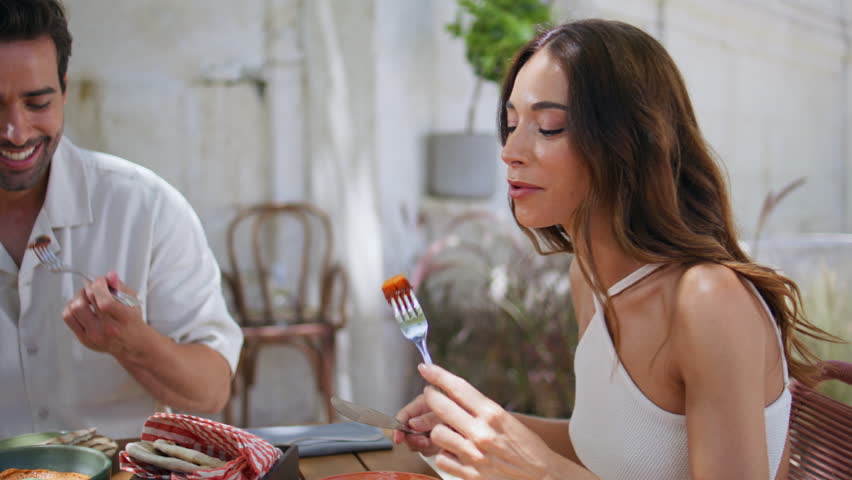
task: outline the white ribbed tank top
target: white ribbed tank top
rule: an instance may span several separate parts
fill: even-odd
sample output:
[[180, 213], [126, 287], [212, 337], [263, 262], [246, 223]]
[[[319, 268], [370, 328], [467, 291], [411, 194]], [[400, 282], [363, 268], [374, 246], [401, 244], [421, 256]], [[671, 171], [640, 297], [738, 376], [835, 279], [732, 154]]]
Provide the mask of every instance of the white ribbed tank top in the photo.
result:
[[[691, 479], [688, 456], [686, 417], [663, 410], [647, 398], [635, 384], [619, 360], [606, 325], [603, 308], [595, 295], [595, 312], [576, 349], [574, 363], [576, 382], [575, 406], [569, 425], [571, 441], [580, 461], [591, 471], [605, 480], [646, 480]], [[775, 478], [784, 450], [788, 429], [791, 398], [787, 368], [781, 347], [785, 387], [780, 397], [764, 409], [770, 480]], [[611, 298], [657, 269], [661, 265], [644, 265], [608, 289]], [[763, 306], [772, 317], [767, 305], [758, 294]], [[781, 345], [781, 336], [777, 326], [773, 321]]]

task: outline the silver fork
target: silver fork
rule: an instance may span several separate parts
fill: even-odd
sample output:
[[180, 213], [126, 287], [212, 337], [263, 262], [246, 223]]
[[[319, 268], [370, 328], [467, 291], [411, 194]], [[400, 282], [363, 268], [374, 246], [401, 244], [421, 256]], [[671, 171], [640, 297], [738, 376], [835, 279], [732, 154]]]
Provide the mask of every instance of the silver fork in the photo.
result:
[[[68, 265], [63, 263], [60, 258], [55, 255], [48, 247], [49, 243], [41, 242], [37, 242], [31, 247], [42, 265], [52, 272], [57, 273], [68, 273], [75, 274], [84, 278], [91, 284], [95, 279], [83, 272], [76, 270]], [[135, 297], [122, 291], [117, 290], [110, 286], [109, 289], [113, 296], [123, 304], [132, 307], [140, 306], [139, 300]]]
[[387, 282], [393, 282], [399, 286], [390, 293], [385, 292], [387, 300], [393, 308], [396, 320], [405, 338], [414, 342], [426, 364], [433, 364], [426, 342], [428, 330], [428, 321], [415, 295], [411, 286], [405, 277], [400, 275], [401, 279], [393, 278]]

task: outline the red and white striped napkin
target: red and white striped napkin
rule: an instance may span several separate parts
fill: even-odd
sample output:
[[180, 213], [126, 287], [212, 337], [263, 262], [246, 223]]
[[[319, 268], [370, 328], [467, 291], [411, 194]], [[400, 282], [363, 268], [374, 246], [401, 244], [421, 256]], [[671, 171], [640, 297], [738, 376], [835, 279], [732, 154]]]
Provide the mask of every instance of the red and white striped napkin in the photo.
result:
[[169, 471], [140, 462], [138, 463], [123, 450], [119, 457], [121, 470], [130, 472], [141, 478], [168, 480], [257, 480], [266, 474], [282, 455], [281, 451], [266, 441], [244, 430], [225, 424], [192, 415], [164, 413], [155, 413], [145, 422], [140, 440], [154, 441], [158, 439], [170, 440], [184, 447], [200, 451], [210, 456], [230, 461], [221, 468], [200, 471], [189, 474]]

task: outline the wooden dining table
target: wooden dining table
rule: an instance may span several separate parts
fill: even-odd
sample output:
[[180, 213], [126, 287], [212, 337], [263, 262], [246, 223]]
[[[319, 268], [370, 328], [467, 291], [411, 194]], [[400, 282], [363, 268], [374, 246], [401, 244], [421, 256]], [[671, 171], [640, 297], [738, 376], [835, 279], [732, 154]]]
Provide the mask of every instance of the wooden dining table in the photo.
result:
[[[404, 445], [394, 445], [392, 449], [300, 458], [298, 462], [300, 474], [304, 480], [320, 480], [327, 477], [340, 474], [369, 471], [388, 471], [416, 473], [433, 477], [439, 479], [439, 475], [416, 453]], [[110, 480], [131, 480], [132, 474], [128, 472], [119, 471], [113, 473]], [[128, 442], [133, 440], [118, 440], [120, 450]], [[392, 430], [385, 430], [385, 434], [390, 436]]]

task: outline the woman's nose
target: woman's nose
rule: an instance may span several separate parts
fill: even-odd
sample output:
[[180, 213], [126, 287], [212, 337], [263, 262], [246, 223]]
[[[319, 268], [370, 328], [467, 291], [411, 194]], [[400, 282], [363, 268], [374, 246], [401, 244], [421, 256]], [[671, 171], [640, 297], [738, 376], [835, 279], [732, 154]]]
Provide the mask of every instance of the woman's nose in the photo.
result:
[[507, 166], [518, 166], [526, 163], [528, 156], [528, 149], [521, 134], [517, 129], [508, 135], [502, 149], [501, 155], [501, 159]]

